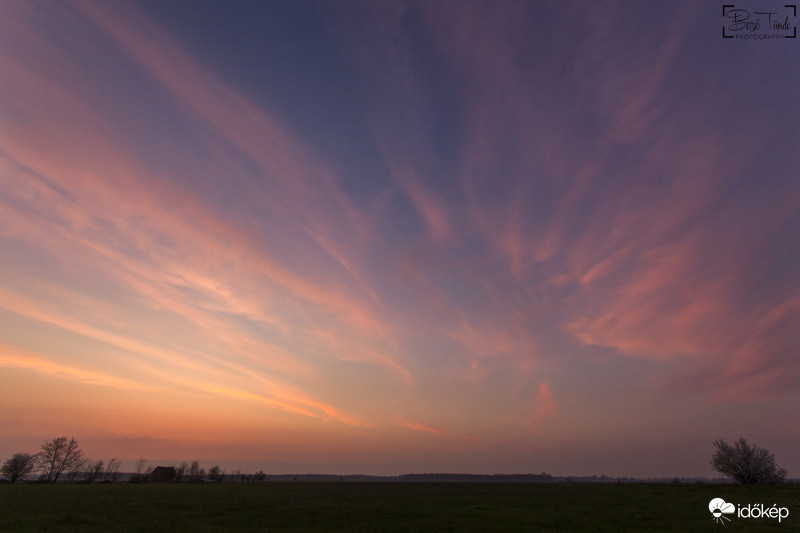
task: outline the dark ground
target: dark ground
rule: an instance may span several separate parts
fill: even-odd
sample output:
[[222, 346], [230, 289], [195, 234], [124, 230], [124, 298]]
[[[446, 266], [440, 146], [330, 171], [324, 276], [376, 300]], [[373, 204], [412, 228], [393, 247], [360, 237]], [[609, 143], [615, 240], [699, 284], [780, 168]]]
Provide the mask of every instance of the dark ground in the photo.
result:
[[[269, 482], [265, 483], [179, 484], [41, 485], [35, 484], [0, 485], [0, 531], [140, 531], [144, 532], [259, 531], [509, 531], [723, 531], [800, 531], [800, 486], [760, 487], [690, 484], [481, 483]], [[707, 503], [716, 496], [739, 505], [762, 503], [766, 506], [788, 507], [790, 515], [780, 523], [772, 518], [748, 519], [734, 517], [724, 525], [715, 524]]]

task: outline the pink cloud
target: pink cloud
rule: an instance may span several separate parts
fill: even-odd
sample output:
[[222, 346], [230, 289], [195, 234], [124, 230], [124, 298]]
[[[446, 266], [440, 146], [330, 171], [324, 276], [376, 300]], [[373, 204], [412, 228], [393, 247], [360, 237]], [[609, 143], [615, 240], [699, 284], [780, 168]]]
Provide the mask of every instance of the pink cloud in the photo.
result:
[[531, 412], [527, 421], [527, 425], [538, 432], [542, 430], [544, 421], [549, 419], [558, 413], [558, 408], [550, 388], [550, 383], [542, 380], [539, 384], [533, 403], [533, 407]]
[[414, 421], [409, 420], [402, 417], [398, 417], [395, 423], [397, 426], [412, 430], [425, 432], [434, 435], [438, 436], [444, 434], [443, 430]]
[[439, 241], [451, 237], [453, 233], [447, 208], [441, 203], [437, 197], [429, 192], [419, 179], [408, 173], [402, 173], [395, 170], [394, 174], [395, 178], [422, 216], [432, 239]]
[[92, 385], [98, 385], [115, 389], [143, 391], [154, 391], [160, 388], [112, 375], [84, 369], [71, 365], [54, 362], [22, 349], [5, 343], [0, 343], [0, 367], [18, 368], [51, 375]]
[[468, 434], [449, 431], [422, 423], [415, 420], [411, 420], [401, 416], [396, 416], [394, 425], [398, 427], [429, 434], [438, 437], [456, 438], [456, 439], [464, 441], [471, 441], [475, 440], [473, 436]]
[[[356, 213], [336, 189], [329, 172], [313, 162], [305, 149], [268, 116], [231, 91], [175, 47], [165, 35], [133, 11], [125, 15], [91, 4], [77, 3], [78, 9], [99, 23], [160, 79], [182, 101], [190, 103], [190, 111], [206, 119], [211, 129], [229, 139], [263, 167], [271, 179], [285, 182], [282, 200], [264, 194], [243, 178], [238, 181], [263, 207], [272, 206], [285, 213], [288, 205], [296, 204], [298, 231], [317, 242], [319, 252], [335, 260], [357, 283], [355, 287], [343, 277], [303, 265], [303, 272], [279, 258], [281, 251], [266, 247], [259, 236], [224, 217], [192, 192], [154, 175], [112, 140], [116, 137], [96, 112], [68, 96], [48, 117], [51, 126], [29, 131], [23, 137], [12, 131], [1, 139], [11, 155], [70, 192], [79, 202], [69, 202], [50, 191], [49, 205], [56, 207], [62, 223], [62, 236], [80, 243], [109, 260], [111, 267], [160, 306], [170, 306], [197, 321], [205, 313], [182, 303], [175, 285], [203, 293], [211, 307], [285, 327], [285, 319], [279, 317], [262, 302], [282, 298], [281, 290], [294, 295], [313, 313], [331, 314], [346, 327], [378, 340], [390, 333], [386, 322], [379, 319], [375, 293], [352, 260], [344, 255], [352, 245], [336, 236], [342, 223], [355, 229], [355, 235], [363, 235]], [[82, 124], [78, 131], [57, 138], [52, 135], [59, 116], [73, 115], [72, 124]], [[136, 252], [146, 253], [164, 275], [154, 277], [151, 264], [137, 263], [118, 244], [131, 244]], [[258, 300], [245, 292], [248, 284], [257, 283], [265, 277], [269, 281]], [[77, 145], [94, 147], [92, 160], [77, 160], [69, 154], [80, 153]], [[48, 146], [46, 159], [36, 158], [37, 146]], [[36, 87], [20, 85], [20, 92], [36, 94]], [[395, 360], [389, 366], [408, 376]], [[141, 22], [137, 31], [131, 30], [131, 19]], [[114, 181], [105, 179], [109, 169], [114, 168]], [[96, 231], [101, 223], [114, 231]], [[16, 184], [27, 180], [20, 173]], [[73, 78], [72, 85], [78, 86], [83, 82]], [[253, 138], [264, 144], [252, 145]], [[272, 291], [273, 298], [262, 297]], [[24, 75], [16, 80], [23, 85]], [[236, 276], [245, 276], [242, 284]], [[383, 356], [375, 360], [383, 365]]]

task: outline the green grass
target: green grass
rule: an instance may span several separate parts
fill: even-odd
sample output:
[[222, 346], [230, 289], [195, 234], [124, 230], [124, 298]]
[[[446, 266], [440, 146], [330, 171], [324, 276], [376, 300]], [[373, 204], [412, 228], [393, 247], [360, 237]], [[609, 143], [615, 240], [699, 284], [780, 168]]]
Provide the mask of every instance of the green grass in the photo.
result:
[[[140, 531], [144, 532], [265, 531], [632, 531], [800, 531], [800, 490], [799, 486], [755, 487], [673, 484], [586, 484], [572, 483], [544, 484], [466, 483], [288, 483], [269, 483], [202, 485], [177, 484], [52, 485], [30, 484], [0, 485], [0, 531]], [[734, 519], [725, 525], [714, 524], [707, 503], [716, 496], [737, 504], [760, 503], [787, 507], [791, 514], [779, 524], [773, 519]]]

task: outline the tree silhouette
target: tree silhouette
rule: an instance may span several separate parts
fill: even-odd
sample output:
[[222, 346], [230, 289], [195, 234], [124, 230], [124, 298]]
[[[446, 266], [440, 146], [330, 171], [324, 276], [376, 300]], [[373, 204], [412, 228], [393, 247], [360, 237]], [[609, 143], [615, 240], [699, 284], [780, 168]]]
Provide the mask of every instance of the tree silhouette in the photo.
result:
[[47, 481], [55, 483], [62, 474], [66, 471], [70, 471], [83, 460], [83, 453], [80, 449], [77, 442], [74, 438], [68, 439], [62, 436], [46, 442], [42, 444], [41, 451], [34, 456], [35, 463], [44, 474]]
[[783, 482], [787, 474], [786, 470], [777, 466], [774, 455], [765, 449], [754, 445], [750, 446], [743, 436], [731, 446], [724, 439], [717, 439], [712, 442], [716, 450], [712, 456], [711, 465], [714, 469], [726, 476], [732, 478], [736, 481], [743, 484], [778, 483]]
[[184, 481], [184, 477], [189, 469], [189, 465], [185, 460], [178, 465], [174, 467], [176, 472], [175, 477], [175, 481], [178, 482]]
[[119, 477], [119, 471], [122, 463], [121, 459], [111, 457], [106, 464], [103, 478], [105, 482], [116, 482]]
[[0, 467], [0, 472], [12, 483], [31, 472], [35, 468], [34, 456], [28, 453], [16, 453]]
[[190, 481], [195, 482], [199, 482], [204, 480], [205, 474], [205, 469], [201, 468], [198, 460], [193, 460], [189, 466], [188, 475]]
[[90, 483], [97, 481], [100, 477], [103, 471], [104, 467], [104, 461], [100, 460], [94, 462], [90, 462], [88, 470], [86, 474], [86, 481]]
[[134, 483], [140, 483], [144, 481], [147, 477], [147, 473], [148, 469], [147, 464], [147, 460], [142, 457], [135, 461], [134, 471], [134, 475], [131, 477], [130, 481]]
[[217, 483], [223, 481], [225, 473], [218, 464], [209, 469], [208, 474], [208, 479], [213, 482]]

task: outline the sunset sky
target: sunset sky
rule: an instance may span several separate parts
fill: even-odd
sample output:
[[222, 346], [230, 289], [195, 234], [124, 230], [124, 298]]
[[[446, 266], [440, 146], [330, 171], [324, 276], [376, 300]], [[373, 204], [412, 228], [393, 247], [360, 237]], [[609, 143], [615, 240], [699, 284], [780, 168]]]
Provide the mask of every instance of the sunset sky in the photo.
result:
[[[275, 473], [546, 472], [556, 475], [715, 476], [708, 464], [714, 439], [745, 437], [771, 450], [793, 478], [800, 476], [800, 41], [723, 39], [721, 2], [312, 1], [4, 0], [0, 4], [0, 461], [61, 435], [75, 436], [89, 457], [147, 458], [154, 465], [189, 459]], [[783, 2], [748, 2], [752, 9], [782, 9]]]

